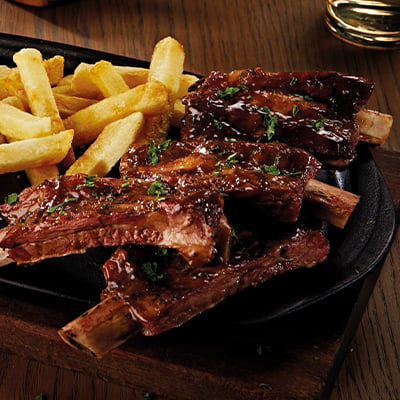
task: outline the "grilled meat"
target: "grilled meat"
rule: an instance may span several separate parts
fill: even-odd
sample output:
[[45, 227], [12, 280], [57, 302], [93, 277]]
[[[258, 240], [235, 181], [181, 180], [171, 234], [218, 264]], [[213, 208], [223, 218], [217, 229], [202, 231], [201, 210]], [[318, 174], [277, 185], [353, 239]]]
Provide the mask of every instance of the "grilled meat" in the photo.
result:
[[312, 156], [304, 150], [293, 148], [281, 143], [252, 143], [224, 141], [208, 141], [198, 145], [173, 141], [157, 148], [153, 143], [149, 145], [134, 146], [121, 158], [120, 171], [122, 176], [152, 181], [158, 178], [174, 187], [184, 187], [187, 192], [211, 189], [231, 195], [242, 200], [250, 199], [252, 206], [257, 205], [257, 212], [262, 213], [264, 217], [282, 222], [292, 222], [297, 220], [302, 203], [304, 187], [309, 180], [315, 176], [320, 166], [319, 162]]
[[10, 224], [0, 231], [0, 247], [8, 249], [9, 257], [21, 264], [33, 263], [46, 258], [58, 257], [74, 253], [84, 253], [89, 247], [123, 245], [131, 243], [150, 244], [177, 249], [190, 264], [199, 265], [208, 262], [218, 254], [223, 258], [227, 258], [230, 236], [230, 228], [223, 213], [223, 200], [221, 194], [202, 191], [186, 194], [163, 186], [158, 182], [142, 182], [130, 179], [100, 178], [82, 175], [64, 176], [46, 181], [38, 186], [25, 189], [14, 204], [5, 204], [0, 206], [0, 213]]
[[199, 142], [207, 140], [224, 140], [228, 138], [253, 142], [267, 142], [273, 140], [284, 142], [292, 146], [303, 148], [313, 154], [321, 161], [338, 166], [346, 166], [354, 158], [359, 136], [356, 121], [356, 113], [367, 101], [373, 91], [373, 83], [361, 78], [343, 75], [335, 72], [286, 73], [267, 73], [258, 68], [226, 73], [214, 72], [194, 84], [189, 95], [183, 99], [187, 109], [181, 134], [182, 141]]
[[327, 239], [321, 234], [319, 229], [292, 227], [286, 231], [274, 232], [273, 237], [269, 234], [246, 231], [239, 232], [237, 236], [239, 240], [233, 247], [229, 261], [226, 265], [206, 265], [199, 267], [191, 267], [179, 257], [173, 254], [161, 256], [153, 249], [148, 250], [141, 247], [119, 248], [105, 264], [102, 269], [108, 283], [102, 294], [102, 298], [113, 296], [122, 298], [129, 304], [131, 313], [142, 325], [142, 332], [146, 335], [155, 335], [182, 324], [202, 312], [213, 307], [224, 299], [249, 286], [255, 286], [273, 276], [302, 267], [311, 267], [325, 260], [329, 250]]

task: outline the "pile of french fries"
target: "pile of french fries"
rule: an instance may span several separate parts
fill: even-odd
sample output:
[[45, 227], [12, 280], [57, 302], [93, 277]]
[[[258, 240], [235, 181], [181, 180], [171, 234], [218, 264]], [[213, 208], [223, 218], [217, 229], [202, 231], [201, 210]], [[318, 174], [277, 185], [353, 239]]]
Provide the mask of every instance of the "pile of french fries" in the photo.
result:
[[12, 56], [17, 67], [0, 66], [0, 174], [25, 170], [30, 183], [34, 185], [60, 174], [71, 174], [80, 173], [105, 177], [133, 143], [161, 142], [166, 139], [170, 127], [179, 125], [185, 111], [181, 99], [187, 94], [188, 88], [199, 78], [182, 72], [185, 56], [183, 46], [173, 38], [167, 37], [158, 42], [154, 47], [149, 68], [112, 65], [109, 61], [101, 60], [94, 64], [80, 63], [72, 74], [64, 76], [64, 57], [57, 55], [45, 61], [38, 49], [28, 48], [22, 49]]

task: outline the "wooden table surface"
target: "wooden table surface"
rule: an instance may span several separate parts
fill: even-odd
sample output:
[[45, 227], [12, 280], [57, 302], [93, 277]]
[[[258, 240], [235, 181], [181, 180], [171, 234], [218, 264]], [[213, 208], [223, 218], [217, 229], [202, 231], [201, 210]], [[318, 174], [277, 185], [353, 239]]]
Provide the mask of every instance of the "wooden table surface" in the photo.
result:
[[[104, 51], [146, 60], [150, 58], [154, 44], [164, 36], [171, 35], [183, 43], [186, 53], [185, 69], [205, 75], [211, 70], [225, 71], [258, 65], [269, 71], [335, 70], [369, 78], [377, 84], [368, 106], [394, 116], [394, 124], [390, 138], [378, 155], [386, 179], [390, 182], [394, 201], [398, 206], [400, 173], [396, 153], [400, 148], [400, 52], [381, 52], [362, 49], [345, 44], [330, 35], [323, 22], [324, 0], [208, 0], [202, 1], [166, 0], [83, 0], [63, 3], [47, 8], [34, 8], [0, 0], [0, 32], [50, 40]], [[400, 398], [400, 306], [399, 235], [397, 235], [352, 341], [351, 348], [342, 364], [330, 398], [334, 400], [387, 400]], [[35, 355], [34, 351], [14, 351], [10, 345], [0, 353], [0, 399], [32, 399], [41, 392], [49, 399], [129, 399], [142, 398], [141, 394], [133, 389], [102, 377], [94, 377], [81, 372], [47, 363], [42, 355]], [[58, 322], [48, 325], [45, 316], [37, 322], [37, 328], [49, 333], [49, 346]], [[2, 301], [2, 309], [20, 311], [11, 298], [9, 302]], [[18, 342], [18, 331], [24, 329], [26, 321], [22, 321], [13, 331]], [[66, 345], [63, 353], [71, 366], [74, 360], [68, 357], [70, 350]], [[2, 330], [0, 342], [12, 343], [13, 338], [6, 337]], [[21, 346], [36, 346], [34, 341]], [[104, 359], [103, 369], [108, 369]]]

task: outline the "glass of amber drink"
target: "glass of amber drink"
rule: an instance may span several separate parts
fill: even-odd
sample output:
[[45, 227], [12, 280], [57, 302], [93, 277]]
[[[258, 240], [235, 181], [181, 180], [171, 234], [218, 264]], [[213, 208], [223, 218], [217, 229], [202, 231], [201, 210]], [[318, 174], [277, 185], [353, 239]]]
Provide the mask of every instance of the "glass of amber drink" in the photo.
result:
[[400, 0], [326, 0], [326, 22], [331, 32], [337, 37], [349, 43], [369, 48], [380, 49], [400, 49]]

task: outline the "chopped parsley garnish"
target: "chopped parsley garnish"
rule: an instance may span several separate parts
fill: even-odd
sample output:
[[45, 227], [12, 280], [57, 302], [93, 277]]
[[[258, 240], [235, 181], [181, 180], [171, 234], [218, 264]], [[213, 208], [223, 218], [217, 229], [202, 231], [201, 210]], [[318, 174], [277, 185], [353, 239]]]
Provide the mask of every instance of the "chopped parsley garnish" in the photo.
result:
[[162, 197], [170, 192], [165, 188], [163, 182], [161, 182], [161, 178], [160, 176], [156, 178], [156, 179], [150, 186], [148, 189], [147, 194], [156, 196], [156, 201], [161, 201], [165, 200], [165, 197]]
[[266, 128], [266, 132], [268, 140], [271, 140], [275, 133], [275, 128], [277, 124], [277, 116], [275, 115], [269, 118], [264, 120], [264, 124]]
[[66, 198], [63, 202], [58, 204], [51, 207], [46, 210], [47, 213], [52, 213], [56, 211], [62, 212], [64, 211], [64, 207], [69, 203], [78, 201], [78, 199], [73, 197], [71, 198]]
[[267, 139], [270, 140], [272, 139], [275, 133], [275, 129], [278, 123], [278, 120], [276, 115], [272, 115], [272, 113], [269, 107], [265, 106], [260, 109], [265, 113], [265, 116], [263, 122], [264, 127], [265, 125], [266, 131]]
[[265, 172], [270, 175], [276, 175], [276, 176], [281, 174], [281, 170], [279, 169], [278, 164], [280, 157], [276, 157], [274, 163], [275, 164], [269, 165], [264, 164], [260, 165], [260, 167], [261, 171]]
[[273, 390], [272, 389], [271, 385], [265, 383], [261, 383], [259, 386], [262, 388], [269, 390]]
[[159, 161], [158, 153], [167, 149], [172, 139], [168, 139], [163, 142], [157, 145], [155, 143], [153, 139], [150, 143], [148, 153], [150, 157], [152, 165], [153, 164], [157, 164]]
[[296, 105], [294, 105], [292, 111], [292, 115], [295, 116], [297, 115], [300, 110]]
[[238, 161], [236, 157], [237, 157], [237, 152], [234, 153], [228, 156], [226, 160], [226, 164], [238, 163]]
[[121, 188], [125, 188], [129, 186], [129, 182], [126, 182], [122, 184], [121, 187]]
[[296, 171], [298, 172], [289, 172], [285, 173], [285, 175], [290, 176], [298, 176], [302, 174], [302, 172], [300, 171]]
[[317, 130], [318, 130], [322, 129], [325, 125], [326, 120], [327, 122], [326, 118], [322, 117], [321, 118], [315, 121], [314, 125]]
[[142, 271], [143, 271], [147, 278], [153, 282], [156, 282], [161, 280], [165, 278], [166, 277], [166, 273], [160, 273], [156, 270], [158, 270], [158, 266], [157, 262], [153, 261], [147, 261], [149, 262], [144, 262], [141, 266]]
[[167, 255], [168, 253], [168, 249], [163, 247], [158, 247], [158, 248], [155, 253], [158, 256], [163, 257]]
[[291, 78], [290, 85], [290, 86], [294, 86], [298, 81], [298, 78], [294, 76]]
[[85, 183], [77, 185], [76, 188], [77, 189], [79, 189], [83, 187], [93, 187], [95, 186], [95, 182], [99, 179], [95, 179], [97, 178], [97, 175], [84, 175], [85, 179]]
[[4, 200], [5, 202], [6, 203], [10, 205], [13, 204], [18, 201], [18, 194], [16, 193], [12, 193], [8, 195], [7, 195]]
[[303, 96], [304, 100], [311, 101], [314, 99], [312, 97], [308, 95], [305, 95]]
[[241, 88], [239, 87], [228, 87], [224, 90], [220, 90], [220, 88], [217, 92], [217, 97], [220, 98], [224, 98], [233, 96], [235, 94], [241, 90]]
[[289, 172], [283, 171], [278, 167], [279, 161], [281, 157], [277, 156], [274, 161], [275, 162], [271, 165], [263, 164], [260, 165], [260, 170], [268, 174], [278, 176], [278, 175], [295, 176], [301, 175], [302, 173], [301, 171], [295, 172]]
[[[225, 160], [220, 160], [214, 165], [217, 167], [213, 172], [215, 176], [219, 176], [221, 173], [223, 168], [228, 168], [232, 165], [230, 164], [235, 164], [239, 162], [237, 158], [238, 153], [236, 152], [227, 156]], [[226, 153], [225, 149], [217, 155], [222, 156], [224, 156]]]
[[216, 129], [220, 131], [221, 130], [223, 129], [223, 125], [220, 121], [216, 120], [212, 121], [214, 122], [214, 125]]

